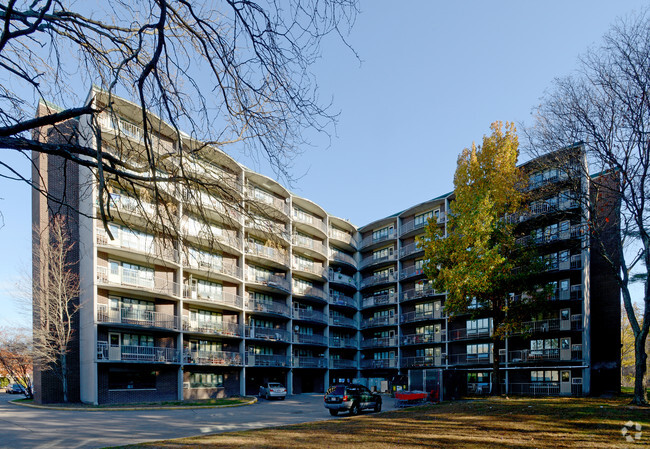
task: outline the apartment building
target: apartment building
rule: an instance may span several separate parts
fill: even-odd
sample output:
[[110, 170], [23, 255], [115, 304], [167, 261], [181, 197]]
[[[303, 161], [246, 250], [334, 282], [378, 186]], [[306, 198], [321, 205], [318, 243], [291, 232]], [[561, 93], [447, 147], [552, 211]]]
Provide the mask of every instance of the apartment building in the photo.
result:
[[[433, 290], [423, 274], [423, 253], [416, 240], [430, 221], [446, 229], [451, 192], [359, 228], [330, 214], [310, 200], [296, 196], [271, 179], [248, 169], [217, 149], [213, 159], [201, 162], [220, 174], [225, 187], [218, 192], [192, 192], [203, 196], [200, 211], [182, 194], [168, 196], [180, 234], [166, 239], [151, 230], [142, 215], [156, 210], [143, 192], [109, 188], [115, 219], [109, 224], [112, 240], [98, 219], [98, 189], [89, 173], [78, 169], [63, 181], [57, 163], [35, 154], [35, 164], [50, 175], [41, 179], [54, 191], [74, 196], [74, 207], [67, 211], [79, 244], [75, 253], [82, 289], [75, 325], [78, 337], [70, 356], [74, 374], [70, 384], [72, 399], [90, 403], [115, 403], [204, 398], [256, 393], [264, 381], [284, 382], [291, 393], [323, 392], [330, 383], [355, 379], [389, 380], [416, 370], [441, 369], [451, 392], [480, 394], [489, 390], [491, 324], [489, 318], [449, 318], [444, 311], [445, 293]], [[562, 191], [562, 175], [536, 171], [534, 164], [523, 167], [530, 172], [533, 188], [541, 192], [527, 214], [516, 217], [527, 240], [548, 248], [548, 277], [555, 287], [553, 314], [525, 323], [526, 333], [509, 337], [499, 357], [507, 374], [503, 389], [513, 394], [578, 395], [619, 388], [619, 350], [618, 292], [602, 270], [595, 279], [585, 228], [585, 212]], [[121, 142], [133, 146], [142, 145], [143, 134], [134, 105], [125, 100], [112, 99], [119, 116], [100, 115], [97, 120], [104, 142]], [[36, 401], [51, 402], [57, 399], [56, 383], [47, 372], [35, 371]], [[47, 221], [47, 201], [33, 196], [34, 224], [43, 228]], [[162, 126], [154, 144], [171, 150], [182, 143]], [[591, 329], [595, 321], [608, 336], [601, 347], [594, 347]], [[93, 131], [90, 121], [81, 120], [70, 126], [82, 139]], [[104, 92], [93, 89], [90, 95], [98, 105], [106, 103]], [[221, 198], [225, 191], [238, 202], [235, 208]]]

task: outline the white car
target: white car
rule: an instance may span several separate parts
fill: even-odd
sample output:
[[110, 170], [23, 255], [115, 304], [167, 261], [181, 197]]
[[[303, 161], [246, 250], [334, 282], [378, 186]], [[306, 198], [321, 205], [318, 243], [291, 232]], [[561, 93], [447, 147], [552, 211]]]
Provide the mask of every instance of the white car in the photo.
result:
[[280, 383], [274, 382], [268, 382], [261, 386], [259, 390], [259, 396], [266, 399], [277, 398], [284, 400], [286, 396], [287, 392], [286, 388]]

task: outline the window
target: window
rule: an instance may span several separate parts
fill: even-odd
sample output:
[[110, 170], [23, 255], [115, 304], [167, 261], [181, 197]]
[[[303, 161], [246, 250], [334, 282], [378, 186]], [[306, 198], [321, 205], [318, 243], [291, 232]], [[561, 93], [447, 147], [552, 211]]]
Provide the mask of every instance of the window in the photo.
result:
[[426, 357], [441, 356], [441, 348], [439, 347], [434, 348], [428, 347], [430, 348], [424, 348], [416, 349], [416, 357]]
[[394, 227], [395, 226], [392, 225], [373, 231], [372, 236], [374, 241], [390, 238], [392, 237], [394, 231]]
[[421, 272], [422, 272], [424, 263], [424, 259], [418, 259], [416, 260], [415, 261], [415, 270]]
[[385, 309], [383, 310], [375, 311], [373, 315], [373, 319], [387, 318], [390, 317], [394, 316], [394, 309]]
[[376, 278], [389, 278], [394, 272], [394, 267], [390, 267], [388, 268], [376, 271], [373, 273]]
[[484, 335], [489, 335], [491, 328], [491, 318], [481, 318], [483, 319], [467, 320], [466, 323], [466, 328], [467, 336]]
[[268, 281], [273, 274], [273, 272], [265, 268], [253, 265], [248, 265], [248, 273], [249, 279], [251, 279], [259, 282], [264, 281]]
[[208, 340], [190, 340], [189, 347], [191, 352], [204, 352], [211, 353], [218, 352], [222, 351], [222, 343], [214, 341]]
[[473, 358], [484, 359], [488, 359], [491, 352], [491, 344], [487, 343], [480, 344], [468, 344], [466, 350], [467, 348], [467, 359]]
[[150, 288], [154, 288], [154, 270], [155, 269], [129, 263], [112, 260], [109, 260], [109, 277], [111, 281], [126, 284]]
[[552, 254], [548, 254], [544, 255], [544, 260], [545, 266], [547, 271], [551, 271], [559, 269], [558, 268], [558, 254], [556, 253], [550, 253]]
[[293, 283], [294, 289], [298, 292], [304, 292], [312, 288], [313, 288], [313, 283], [309, 281], [303, 279], [297, 278], [293, 278]]
[[250, 292], [249, 294], [249, 298], [259, 303], [267, 304], [269, 305], [273, 304], [273, 297], [270, 295], [259, 292]]
[[256, 186], [253, 189], [253, 198], [261, 202], [263, 202], [267, 204], [273, 204], [273, 199], [274, 199], [272, 195], [264, 190]]
[[433, 314], [434, 308], [434, 303], [432, 302], [428, 302], [424, 303], [420, 303], [415, 305], [415, 312], [416, 316], [424, 316]]
[[205, 373], [190, 373], [190, 388], [212, 388], [223, 387], [223, 374]]
[[153, 336], [148, 335], [130, 334], [122, 334], [122, 346], [133, 346], [150, 347], [154, 347], [154, 340]]
[[294, 259], [294, 263], [297, 269], [305, 271], [313, 271], [314, 269], [314, 262], [313, 260], [297, 254], [293, 255]]
[[389, 257], [392, 257], [394, 253], [394, 246], [384, 248], [380, 249], [373, 252], [373, 260], [385, 259]]
[[432, 287], [432, 282], [429, 280], [422, 280], [415, 282], [414, 287], [416, 293], [422, 293], [427, 290], [430, 290]]
[[190, 309], [190, 322], [196, 325], [217, 324], [221, 324], [223, 320], [222, 314], [214, 311], [204, 310]]
[[531, 352], [536, 351], [553, 350], [558, 349], [558, 338], [553, 338], [551, 339], [538, 339], [530, 341], [530, 346]]
[[394, 359], [395, 355], [396, 354], [392, 351], [385, 351], [381, 352], [375, 352], [373, 355], [373, 359], [376, 360], [381, 360]]
[[108, 386], [109, 390], [121, 390], [126, 389], [130, 390], [149, 389], [156, 389], [156, 382], [157, 372], [153, 371], [116, 367], [110, 367], [108, 371]]
[[274, 328], [276, 327], [274, 322], [266, 320], [264, 320], [256, 318], [250, 318], [250, 323], [251, 327], [264, 328]]
[[212, 299], [213, 300], [217, 300], [222, 298], [223, 286], [224, 285], [212, 282], [199, 279], [197, 282], [197, 292], [199, 297]]
[[531, 382], [557, 382], [559, 379], [558, 371], [552, 370], [532, 370], [531, 373]]
[[545, 242], [549, 242], [557, 240], [558, 236], [558, 225], [559, 224], [555, 223], [548, 226], [544, 229], [544, 238]]
[[488, 384], [490, 381], [490, 373], [488, 372], [470, 372], [468, 373], [467, 374], [467, 382], [470, 383], [481, 383]]
[[222, 255], [217, 254], [213, 254], [203, 251], [195, 249], [190, 247], [188, 251], [188, 256], [190, 264], [194, 264], [201, 268], [207, 268], [217, 270], [219, 271], [222, 270], [223, 263], [223, 259]]
[[[434, 211], [429, 211], [424, 213], [416, 215], [415, 214], [414, 223], [414, 227], [417, 228], [421, 227], [427, 224], [428, 220], [434, 217]], [[435, 213], [436, 219], [439, 215], [439, 210], [436, 210]]]
[[272, 347], [260, 346], [256, 346], [252, 345], [254, 346], [249, 346], [248, 351], [250, 353], [252, 353], [256, 355], [273, 355], [274, 353], [273, 349]]
[[[419, 335], [429, 335], [434, 334], [434, 325], [423, 325], [425, 326], [420, 326], [415, 328], [415, 333]], [[435, 329], [438, 334], [440, 331], [440, 326], [439, 323]]]
[[314, 335], [314, 333], [313, 328], [304, 326], [295, 326], [298, 328], [297, 333], [301, 335]]

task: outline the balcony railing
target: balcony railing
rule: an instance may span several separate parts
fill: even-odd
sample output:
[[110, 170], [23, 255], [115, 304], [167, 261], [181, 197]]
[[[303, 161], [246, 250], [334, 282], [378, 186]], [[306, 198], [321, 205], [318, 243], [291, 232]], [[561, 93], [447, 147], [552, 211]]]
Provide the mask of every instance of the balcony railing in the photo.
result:
[[327, 359], [323, 357], [313, 357], [293, 356], [292, 361], [292, 366], [295, 368], [327, 368], [328, 364], [327, 363]]
[[294, 332], [293, 335], [293, 343], [315, 345], [322, 345], [327, 346], [328, 341], [326, 337], [322, 335], [312, 335], [302, 334]]
[[304, 214], [296, 213], [296, 210], [294, 208], [293, 220], [296, 222], [307, 224], [312, 226], [320, 230], [326, 234], [328, 233], [327, 226], [323, 220], [317, 217], [308, 214]]
[[401, 280], [412, 277], [422, 275], [424, 274], [424, 269], [422, 268], [416, 268], [415, 266], [411, 266], [400, 271], [400, 280]]
[[447, 341], [447, 337], [445, 332], [443, 329], [440, 333], [422, 334], [414, 334], [404, 335], [402, 338], [402, 345], [412, 345], [434, 343], [443, 343]]
[[[234, 208], [236, 207], [230, 204], [226, 205], [222, 200], [205, 192], [194, 192], [197, 207], [208, 209], [216, 212], [223, 217], [227, 217], [233, 221], [239, 223], [241, 219], [241, 215], [239, 211]], [[227, 184], [229, 184], [234, 187], [238, 184], [235, 176], [228, 174], [225, 178]], [[189, 197], [189, 203], [192, 204], [192, 199]]]
[[549, 349], [531, 350], [527, 349], [525, 350], [508, 351], [508, 361], [511, 363], [533, 363], [543, 361], [556, 361], [560, 360], [560, 349]]
[[256, 312], [269, 313], [289, 317], [290, 313], [290, 308], [284, 303], [274, 301], [270, 302], [260, 301], [252, 299], [248, 299], [246, 302], [246, 310], [249, 312]]
[[445, 314], [442, 308], [437, 309], [424, 311], [413, 311], [402, 313], [400, 319], [401, 323], [406, 323], [424, 321], [434, 319], [440, 319], [445, 318]]
[[320, 277], [326, 278], [328, 275], [328, 269], [320, 264], [304, 264], [294, 261], [292, 265], [292, 269], [294, 270], [306, 272]]
[[[104, 129], [110, 129], [118, 132], [123, 136], [125, 136], [138, 143], [144, 146], [144, 130], [139, 126], [126, 121], [116, 116], [112, 116], [106, 113], [101, 113], [96, 115], [97, 121], [100, 127]], [[172, 142], [153, 133], [149, 133], [154, 151], [160, 154], [176, 153], [175, 144]]]
[[324, 290], [316, 287], [298, 288], [294, 287], [293, 294], [295, 296], [301, 296], [319, 299], [328, 302], [328, 297]]
[[146, 346], [127, 346], [123, 345], [109, 347], [108, 341], [97, 341], [97, 357], [99, 361], [118, 361], [148, 363], [180, 363], [180, 351], [174, 348]]
[[238, 279], [242, 279], [242, 268], [233, 263], [224, 262], [222, 259], [209, 257], [193, 257], [185, 254], [184, 261], [185, 266], [195, 269], [207, 271], [213, 273], [227, 275]]
[[186, 349], [184, 352], [184, 363], [187, 364], [203, 365], [222, 366], [242, 366], [242, 359], [241, 354], [237, 352], [219, 351], [191, 351]]
[[396, 261], [398, 259], [396, 250], [393, 253], [380, 257], [375, 256], [374, 254], [370, 256], [363, 258], [360, 264], [360, 268], [365, 268], [372, 265], [381, 263], [386, 262]]
[[290, 290], [290, 281], [283, 276], [279, 275], [265, 274], [257, 274], [247, 271], [245, 277], [245, 281], [279, 289], [284, 291], [288, 293]]
[[97, 311], [97, 322], [125, 324], [146, 327], [156, 327], [170, 329], [180, 329], [179, 320], [176, 316], [153, 311], [141, 310], [136, 310], [128, 307], [117, 309], [109, 309], [108, 305], [99, 304]]
[[185, 284], [183, 289], [184, 293], [184, 298], [189, 299], [205, 301], [216, 304], [233, 307], [241, 309], [243, 305], [243, 299], [241, 296], [228, 292], [221, 291], [220, 293], [214, 292], [206, 292], [200, 291], [196, 285]]
[[263, 245], [249, 240], [246, 244], [246, 254], [264, 258], [278, 263], [284, 265], [288, 265], [289, 260], [287, 251], [276, 248]]
[[274, 355], [246, 353], [246, 366], [276, 367], [290, 367], [290, 358], [285, 355]]
[[292, 311], [292, 318], [295, 319], [313, 321], [323, 323], [328, 323], [327, 317], [324, 313], [320, 311], [312, 310], [300, 309], [294, 308]]
[[392, 233], [385, 234], [375, 238], [373, 235], [368, 236], [361, 241], [360, 247], [363, 248], [374, 244], [383, 242], [396, 239], [398, 234], [395, 232], [390, 232]]
[[242, 325], [238, 323], [229, 323], [205, 321], [192, 321], [185, 318], [183, 320], [183, 329], [187, 331], [206, 334], [214, 334], [222, 336], [239, 337], [243, 335], [242, 330]]
[[373, 369], [394, 368], [398, 368], [398, 359], [378, 359], [376, 360], [373, 359], [369, 360], [361, 360], [361, 369]]
[[364, 278], [361, 282], [360, 288], [364, 288], [369, 287], [375, 285], [386, 283], [397, 282], [398, 278], [397, 273], [391, 273], [387, 275], [375, 275]]
[[319, 253], [326, 256], [327, 252], [326, 247], [320, 242], [313, 239], [294, 234], [292, 237], [292, 241], [293, 245], [297, 247], [310, 249]]
[[406, 290], [402, 292], [401, 301], [406, 301], [438, 295], [444, 294], [444, 292], [439, 292], [432, 288], [424, 288], [422, 289], [412, 289]]
[[330, 254], [329, 256], [331, 261], [336, 261], [348, 264], [349, 265], [356, 267], [357, 266], [355, 261], [353, 257], [345, 253], [343, 253], [339, 251], [334, 251], [330, 250]]
[[357, 349], [357, 340], [353, 338], [330, 337], [329, 341], [330, 343], [330, 347], [335, 348], [352, 348]]
[[328, 274], [328, 280], [331, 282], [346, 285], [353, 288], [357, 289], [357, 284], [353, 277], [341, 273], [335, 272], [330, 270]]
[[350, 307], [356, 309], [358, 308], [358, 304], [357, 300], [351, 297], [340, 294], [329, 295], [329, 303], [333, 305], [343, 306]]
[[480, 365], [489, 364], [493, 363], [493, 358], [491, 353], [487, 353], [473, 354], [475, 353], [467, 354], [450, 354], [447, 356], [450, 365]]
[[245, 334], [246, 338], [270, 341], [290, 342], [290, 334], [287, 330], [275, 328], [257, 327], [245, 326]]
[[370, 348], [377, 348], [398, 346], [398, 337], [383, 337], [381, 338], [366, 338], [362, 340], [361, 347], [365, 349]]
[[398, 324], [398, 320], [396, 316], [384, 316], [380, 317], [374, 317], [361, 320], [361, 329], [383, 326], [387, 326], [394, 325]]
[[362, 300], [362, 309], [370, 307], [387, 305], [394, 304], [398, 304], [398, 295], [393, 293], [394, 294], [384, 294], [365, 297]]
[[454, 329], [449, 332], [449, 337], [451, 341], [457, 341], [471, 339], [482, 338], [486, 338], [492, 336], [492, 331], [491, 327], [489, 328], [468, 329], [464, 328], [458, 329]]
[[254, 204], [265, 205], [271, 206], [277, 210], [288, 216], [290, 215], [290, 207], [287, 201], [281, 199], [273, 196], [269, 194], [256, 194], [255, 187], [250, 184], [246, 185], [246, 197], [248, 201]]
[[444, 366], [446, 358], [446, 354], [442, 354], [438, 356], [422, 356], [406, 357], [402, 357], [402, 367], [405, 368], [430, 367], [437, 367]]
[[157, 293], [172, 296], [179, 296], [179, 284], [168, 279], [155, 276], [152, 278], [145, 278], [138, 275], [137, 270], [133, 270], [120, 267], [120, 273], [110, 276], [108, 267], [97, 266], [97, 282], [103, 284], [143, 289]]
[[357, 321], [354, 319], [342, 316], [330, 316], [329, 320], [329, 324], [332, 326], [339, 326], [356, 328], [357, 326]]
[[342, 359], [330, 359], [330, 363], [329, 365], [330, 369], [356, 369], [358, 365], [357, 364], [356, 360]]
[[237, 231], [222, 228], [217, 226], [209, 225], [204, 225], [198, 229], [191, 225], [185, 220], [181, 226], [183, 234], [187, 236], [192, 237], [210, 242], [214, 241], [220, 243], [224, 244], [241, 252], [242, 241], [240, 236]]
[[96, 227], [96, 241], [98, 245], [107, 246], [128, 250], [136, 251], [151, 256], [160, 258], [178, 263], [179, 259], [177, 250], [169, 245], [165, 245], [160, 239], [153, 239], [153, 245], [147, 245], [145, 239], [133, 239], [133, 234], [124, 231], [119, 229], [116, 235], [113, 235], [113, 240], [110, 239], [105, 229], [101, 227]]
[[[509, 383], [508, 388], [508, 394], [511, 395], [536, 396], [560, 396], [560, 386], [559, 382], [532, 382], [530, 383]], [[505, 395], [505, 386], [502, 384], [502, 390]]]
[[[400, 227], [400, 237], [410, 232], [417, 230], [422, 229], [427, 226], [428, 221], [418, 221], [416, 224], [415, 220], [411, 220], [402, 224]], [[435, 218], [432, 217], [431, 221], [435, 221]]]
[[411, 255], [415, 253], [423, 252], [424, 250], [420, 244], [416, 242], [414, 242], [404, 246], [400, 249], [400, 257], [405, 257]]
[[258, 230], [265, 233], [270, 234], [274, 236], [279, 237], [288, 242], [290, 240], [290, 236], [286, 229], [286, 224], [276, 222], [272, 220], [262, 218], [255, 215], [246, 218], [245, 222], [245, 226], [252, 229]]
[[352, 246], [356, 246], [354, 244], [354, 239], [352, 235], [346, 232], [333, 228], [329, 227], [329, 233], [328, 233], [330, 238], [338, 240], [348, 244]]

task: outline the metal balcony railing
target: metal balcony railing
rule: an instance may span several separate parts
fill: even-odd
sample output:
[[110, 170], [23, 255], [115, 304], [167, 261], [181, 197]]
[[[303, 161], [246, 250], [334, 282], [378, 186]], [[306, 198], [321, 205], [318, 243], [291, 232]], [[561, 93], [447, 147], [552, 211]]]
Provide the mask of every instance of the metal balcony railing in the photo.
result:
[[326, 278], [328, 275], [328, 269], [320, 264], [306, 264], [295, 261], [292, 264], [292, 269], [294, 270], [306, 272], [321, 277]]
[[267, 286], [275, 288], [282, 290], [286, 292], [290, 292], [290, 281], [283, 276], [279, 275], [252, 273], [247, 270], [245, 276], [245, 280], [249, 282]]
[[166, 278], [155, 276], [152, 278], [148, 278], [140, 276], [137, 270], [128, 269], [120, 267], [119, 273], [113, 275], [109, 274], [109, 267], [105, 267], [97, 266], [97, 282], [103, 284], [121, 286], [125, 287], [143, 289], [151, 292], [173, 296], [179, 296], [179, 286], [177, 282], [170, 281]]
[[131, 233], [127, 233], [120, 228], [114, 236], [112, 241], [105, 229], [101, 227], [96, 227], [96, 239], [97, 245], [106, 246], [129, 250], [145, 254], [149, 256], [160, 258], [177, 263], [179, 262], [178, 252], [175, 248], [171, 247], [171, 243], [166, 245], [159, 239], [155, 239], [153, 236], [149, 235], [153, 241], [152, 245], [145, 239], [133, 239]]
[[415, 266], [411, 266], [400, 271], [400, 280], [401, 280], [412, 277], [422, 275], [424, 274], [424, 269], [422, 268], [416, 268]]
[[329, 364], [330, 369], [356, 369], [358, 365], [357, 364], [356, 360], [342, 359], [330, 359], [330, 366]]
[[407, 323], [423, 321], [434, 319], [442, 319], [446, 317], [443, 308], [438, 309], [423, 311], [413, 311], [402, 313], [399, 320], [403, 323]]
[[294, 296], [301, 296], [319, 299], [328, 302], [328, 297], [324, 290], [316, 287], [301, 288], [297, 288], [294, 286], [293, 292], [292, 292]]
[[[530, 383], [509, 383], [508, 388], [508, 394], [511, 395], [538, 396], [560, 396], [560, 386], [559, 382], [532, 382]], [[505, 395], [505, 389], [503, 384], [502, 386], [502, 390]]]
[[398, 234], [395, 232], [390, 232], [392, 233], [385, 234], [375, 238], [373, 235], [368, 236], [361, 241], [360, 247], [363, 248], [374, 244], [383, 242], [396, 239]]
[[398, 324], [398, 320], [396, 316], [384, 316], [380, 317], [374, 317], [361, 320], [361, 329], [383, 326], [387, 326], [394, 325]]
[[246, 338], [261, 340], [271, 341], [290, 342], [290, 333], [285, 329], [258, 327], [245, 326], [245, 334]]
[[[223, 217], [227, 217], [232, 220], [239, 223], [241, 219], [241, 213], [234, 208], [232, 204], [226, 204], [220, 199], [205, 192], [199, 192], [193, 191], [191, 195], [186, 195], [183, 199], [191, 204], [195, 202], [197, 207], [204, 208], [216, 212]], [[234, 187], [237, 183], [235, 175], [229, 175], [225, 177], [229, 184]], [[192, 195], [195, 197], [193, 202]]]
[[398, 337], [382, 337], [380, 338], [367, 338], [363, 339], [361, 343], [361, 347], [365, 349], [370, 348], [378, 348], [398, 346]]
[[429, 287], [421, 289], [411, 289], [403, 291], [400, 299], [402, 302], [410, 300], [446, 294], [443, 292], [439, 292], [432, 288]]
[[398, 368], [398, 359], [378, 359], [376, 360], [372, 359], [370, 360], [361, 360], [361, 369], [373, 369], [394, 368]]
[[400, 257], [404, 257], [409, 256], [416, 253], [423, 252], [424, 250], [419, 243], [415, 242], [414, 242], [404, 246], [400, 249]]
[[180, 328], [178, 316], [152, 311], [142, 310], [138, 310], [128, 307], [117, 309], [110, 309], [106, 304], [99, 304], [97, 310], [97, 322], [124, 324], [146, 327], [156, 327], [176, 330]]
[[552, 331], [560, 330], [560, 318], [551, 318], [553, 319], [537, 320], [522, 322], [522, 333], [540, 333]]
[[357, 284], [353, 277], [340, 273], [334, 272], [330, 270], [328, 274], [328, 278], [329, 282], [331, 282], [346, 285], [356, 289], [357, 288]]
[[285, 224], [276, 222], [253, 215], [254, 216], [248, 216], [245, 220], [245, 225], [246, 227], [279, 237], [288, 242], [290, 239], [290, 234], [287, 232]]
[[281, 250], [277, 248], [266, 246], [253, 241], [248, 241], [245, 248], [246, 254], [264, 258], [278, 263], [287, 266], [289, 261], [288, 254], [287, 250]]
[[365, 278], [361, 281], [360, 288], [364, 288], [385, 283], [397, 282], [398, 278], [397, 273], [393, 273], [386, 275], [373, 275]]
[[[422, 229], [427, 226], [428, 221], [418, 221], [416, 224], [415, 220], [411, 220], [404, 223], [400, 226], [400, 237], [410, 232], [417, 230]], [[431, 219], [435, 221], [435, 217]]]
[[294, 319], [312, 321], [322, 323], [327, 323], [328, 321], [327, 317], [324, 313], [320, 311], [312, 310], [300, 309], [294, 308], [292, 311], [292, 318]]
[[492, 336], [492, 327], [488, 328], [468, 329], [464, 328], [458, 329], [454, 329], [449, 332], [449, 337], [451, 341], [457, 341], [471, 339], [482, 338], [486, 338]]
[[206, 321], [192, 321], [184, 317], [183, 322], [183, 330], [193, 332], [207, 334], [214, 334], [228, 337], [241, 337], [243, 334], [242, 329], [242, 325], [238, 323], [230, 323]]
[[310, 249], [319, 253], [326, 256], [327, 252], [326, 247], [320, 242], [310, 238], [295, 234], [292, 237], [292, 244], [297, 247]]
[[336, 261], [345, 263], [355, 267], [357, 266], [355, 261], [353, 257], [345, 253], [343, 253], [339, 251], [334, 251], [330, 250], [330, 261]]
[[214, 292], [206, 292], [200, 291], [197, 285], [193, 285], [185, 284], [183, 290], [184, 298], [189, 299], [205, 301], [216, 304], [233, 307], [241, 309], [243, 305], [243, 299], [241, 296], [228, 292], [221, 291], [220, 293]]
[[199, 270], [203, 270], [219, 274], [230, 276], [238, 279], [242, 279], [242, 268], [231, 262], [225, 262], [220, 258], [211, 257], [207, 255], [199, 255], [199, 257], [192, 257], [188, 255], [184, 255], [184, 265], [187, 267]]
[[402, 367], [405, 368], [430, 367], [439, 367], [445, 365], [446, 358], [446, 354], [442, 354], [438, 356], [422, 356], [406, 357], [402, 357]]
[[508, 351], [508, 361], [511, 363], [533, 363], [541, 361], [556, 361], [560, 360], [560, 349], [548, 349], [532, 350], [526, 349], [524, 350]]
[[328, 368], [327, 359], [323, 357], [312, 357], [296, 356], [292, 356], [292, 366], [295, 368]]
[[[119, 117], [105, 113], [101, 113], [96, 115], [98, 125], [102, 128], [112, 130], [117, 132], [122, 136], [124, 136], [141, 145], [144, 145], [144, 130], [139, 126], [129, 122]], [[159, 154], [163, 154], [176, 153], [176, 147], [174, 142], [151, 132], [149, 134], [152, 144], [152, 149]]]
[[330, 227], [329, 230], [328, 234], [330, 238], [341, 241], [348, 244], [352, 246], [356, 246], [354, 244], [354, 239], [352, 235], [346, 232], [333, 228]]
[[190, 226], [187, 221], [182, 221], [181, 229], [183, 234], [187, 236], [192, 237], [209, 242], [215, 241], [235, 249], [241, 252], [242, 241], [240, 236], [237, 231], [225, 229], [217, 226], [204, 224], [198, 229], [193, 226]]
[[356, 349], [358, 344], [356, 339], [352, 338], [330, 337], [329, 341], [330, 347], [337, 348], [352, 348]]
[[395, 251], [391, 254], [388, 254], [384, 256], [378, 257], [380, 256], [371, 255], [366, 257], [361, 260], [360, 267], [362, 269], [372, 265], [381, 263], [386, 262], [397, 261], [398, 257], [397, 256], [397, 251]]
[[332, 326], [336, 326], [347, 327], [357, 328], [357, 321], [354, 319], [346, 317], [340, 316], [330, 316], [329, 320], [329, 324]]
[[246, 308], [247, 312], [256, 312], [269, 313], [289, 317], [291, 308], [284, 303], [274, 301], [272, 302], [259, 301], [254, 299], [247, 299], [246, 302]]
[[289, 357], [285, 355], [274, 355], [262, 354], [246, 353], [246, 366], [274, 367], [290, 367], [291, 363]]
[[385, 294], [369, 296], [363, 298], [361, 307], [363, 309], [376, 306], [380, 306], [394, 304], [398, 304], [398, 295], [393, 293], [391, 294]]
[[186, 349], [184, 352], [184, 357], [183, 362], [187, 364], [221, 366], [242, 366], [242, 357], [239, 352], [217, 351], [191, 351]]
[[254, 204], [271, 206], [275, 209], [281, 212], [286, 216], [290, 216], [290, 207], [286, 200], [284, 200], [275, 197], [269, 194], [265, 194], [257, 193], [255, 187], [251, 184], [247, 184], [245, 191], [246, 195], [246, 199], [250, 202]]
[[322, 335], [312, 335], [302, 334], [295, 332], [293, 334], [293, 343], [315, 345], [322, 345], [327, 346], [328, 342], [327, 338]]
[[332, 305], [344, 306], [353, 308], [358, 310], [358, 304], [357, 300], [351, 297], [340, 294], [330, 294], [329, 299], [329, 303]]
[[447, 357], [450, 365], [480, 365], [489, 364], [493, 363], [493, 357], [491, 353], [478, 353], [480, 354], [472, 353], [468, 354], [462, 353], [464, 354], [449, 354]]
[[304, 214], [298, 213], [296, 209], [294, 209], [293, 220], [296, 222], [307, 224], [316, 228], [323, 232], [323, 233], [328, 234], [327, 226], [323, 220], [317, 217], [308, 214]]
[[419, 344], [440, 343], [445, 343], [447, 340], [447, 336], [444, 329], [440, 333], [422, 334], [414, 334], [404, 335], [402, 338], [402, 345], [415, 345]]
[[180, 351], [174, 348], [147, 346], [109, 346], [108, 341], [97, 341], [97, 357], [98, 361], [118, 361], [129, 362], [152, 363], [180, 363]]

